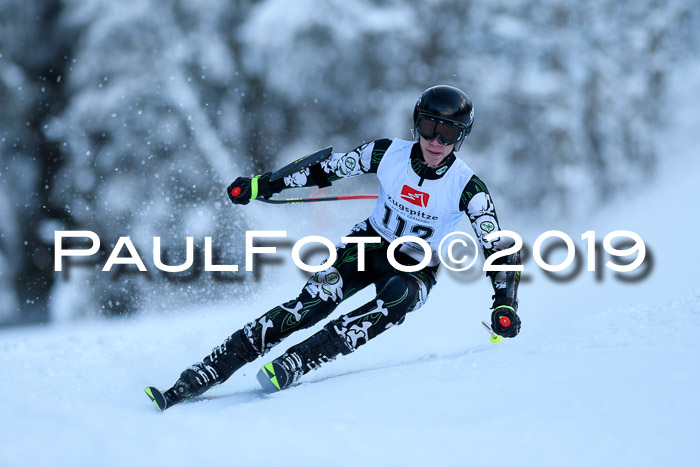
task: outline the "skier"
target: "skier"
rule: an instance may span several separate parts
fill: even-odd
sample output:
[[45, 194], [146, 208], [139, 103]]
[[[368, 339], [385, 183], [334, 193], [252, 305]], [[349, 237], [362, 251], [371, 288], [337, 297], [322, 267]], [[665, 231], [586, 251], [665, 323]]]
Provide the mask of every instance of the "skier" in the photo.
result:
[[[376, 297], [360, 307], [327, 323], [324, 328], [304, 341], [289, 348], [283, 355], [262, 367], [256, 378], [267, 392], [284, 389], [295, 383], [303, 375], [342, 354], [347, 355], [393, 326], [401, 324], [408, 313], [423, 305], [435, 283], [439, 260], [435, 253], [442, 238], [456, 229], [463, 215], [468, 215], [486, 257], [511, 246], [512, 242], [502, 237], [489, 242], [485, 238], [490, 232], [500, 230], [495, 208], [485, 185], [469, 167], [455, 155], [470, 132], [474, 121], [474, 110], [470, 99], [464, 92], [451, 86], [439, 85], [425, 90], [413, 108], [414, 141], [382, 139], [363, 145], [348, 153], [333, 153], [327, 159], [279, 180], [270, 181], [270, 173], [251, 178], [239, 177], [228, 188], [228, 196], [234, 204], [245, 205], [257, 197], [269, 198], [285, 189], [306, 186], [326, 187], [336, 180], [374, 172], [381, 183], [380, 196], [370, 217], [354, 226], [348, 237], [378, 237], [378, 243], [365, 243], [365, 270], [358, 269], [358, 243], [342, 243], [337, 246], [337, 258], [332, 266], [310, 278], [297, 297], [274, 308], [235, 332], [201, 361], [183, 371], [174, 386], [162, 394], [152, 387], [145, 390], [161, 411], [185, 399], [190, 399], [227, 380], [234, 372], [263, 355], [297, 330], [307, 328], [328, 317], [341, 302], [372, 283], [376, 289]], [[517, 294], [519, 272], [490, 272], [489, 276], [494, 290], [491, 321], [493, 332], [505, 337], [516, 337], [520, 328]], [[432, 261], [416, 272], [401, 272], [390, 265], [386, 255], [390, 242], [404, 235], [413, 235], [424, 239], [433, 250]], [[416, 265], [424, 259], [425, 251], [414, 244], [404, 243], [393, 255], [402, 265]], [[520, 265], [519, 252], [498, 259], [495, 264]]]

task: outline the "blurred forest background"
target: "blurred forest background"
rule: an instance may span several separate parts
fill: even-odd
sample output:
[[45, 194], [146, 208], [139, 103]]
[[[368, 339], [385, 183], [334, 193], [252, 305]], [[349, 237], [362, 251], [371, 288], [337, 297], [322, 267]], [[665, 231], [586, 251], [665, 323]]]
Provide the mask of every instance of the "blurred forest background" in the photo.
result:
[[[541, 219], [580, 215], [640, 184], [654, 179], [668, 108], [669, 74], [700, 57], [700, 10], [696, 1], [616, 0], [573, 2], [562, 0], [428, 0], [421, 2], [394, 0], [323, 1], [243, 0], [162, 1], [146, 0], [0, 0], [0, 324], [48, 322], [61, 307], [80, 308], [88, 315], [120, 315], [137, 312], [146, 305], [139, 297], [158, 296], [162, 305], [220, 299], [231, 286], [218, 287], [212, 278], [172, 283], [159, 276], [146, 280], [126, 274], [118, 282], [107, 274], [74, 272], [72, 296], [59, 290], [66, 284], [54, 270], [53, 247], [55, 230], [92, 230], [103, 240], [102, 249], [109, 253], [119, 236], [130, 236], [136, 245], [149, 245], [154, 235], [172, 247], [167, 263], [178, 264], [184, 260], [184, 236], [212, 236], [222, 246], [249, 226], [243, 218], [232, 228], [223, 189], [237, 176], [262, 172], [328, 145], [345, 152], [366, 141], [388, 136], [410, 139], [412, 106], [423, 89], [441, 82], [463, 88], [475, 103], [476, 121], [472, 134], [459, 155], [477, 170], [489, 166], [487, 183], [512, 205]], [[233, 284], [245, 291], [249, 281]]]

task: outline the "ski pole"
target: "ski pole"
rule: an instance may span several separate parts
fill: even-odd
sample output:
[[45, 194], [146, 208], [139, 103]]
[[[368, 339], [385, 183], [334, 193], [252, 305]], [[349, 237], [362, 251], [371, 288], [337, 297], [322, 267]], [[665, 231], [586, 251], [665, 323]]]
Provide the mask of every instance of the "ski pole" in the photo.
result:
[[[490, 339], [492, 343], [498, 343], [502, 341], [502, 336], [494, 332], [490, 325], [484, 321], [482, 321], [483, 326], [484, 326], [491, 336]], [[505, 328], [509, 327], [511, 324], [511, 320], [506, 316], [501, 316], [499, 319], [499, 323]]]
[[377, 199], [379, 195], [337, 195], [339, 196], [319, 197], [297, 198], [289, 198], [276, 200], [272, 199], [256, 198], [259, 201], [270, 204], [294, 204], [315, 202], [336, 201], [356, 200], [365, 199]]
[[[270, 175], [270, 181], [272, 182], [283, 178], [301, 170], [307, 168], [316, 163], [326, 160], [332, 153], [332, 147], [328, 147], [313, 153], [302, 157], [288, 164]], [[241, 194], [241, 187], [236, 187], [231, 190], [231, 194], [233, 197], [237, 197]], [[250, 183], [256, 188], [253, 188], [254, 193], [257, 193], [257, 179], [261, 176], [259, 175], [252, 178]]]
[[501, 342], [502, 338], [503, 337], [499, 335], [494, 332], [491, 327], [486, 321], [482, 321], [482, 324], [490, 335], [490, 341], [495, 344]]
[[[314, 153], [302, 157], [283, 167], [270, 175], [270, 181], [275, 181], [309, 167], [314, 164], [324, 161], [331, 155], [333, 147], [328, 147]], [[260, 198], [255, 199], [270, 204], [294, 204], [314, 202], [335, 201], [366, 199], [377, 199], [378, 195], [342, 195], [338, 196], [307, 198], [291, 198], [276, 200]], [[232, 197], [236, 197], [240, 195], [241, 191], [241, 187], [234, 187], [231, 192]]]
[[[372, 195], [364, 194], [362, 195], [343, 195], [324, 197], [291, 198], [279, 199], [267, 199], [259, 197], [254, 199], [269, 204], [295, 204], [315, 202], [338, 201], [370, 199], [377, 199], [379, 195]], [[236, 197], [240, 195], [241, 191], [241, 187], [235, 187], [231, 192], [232, 196]]]

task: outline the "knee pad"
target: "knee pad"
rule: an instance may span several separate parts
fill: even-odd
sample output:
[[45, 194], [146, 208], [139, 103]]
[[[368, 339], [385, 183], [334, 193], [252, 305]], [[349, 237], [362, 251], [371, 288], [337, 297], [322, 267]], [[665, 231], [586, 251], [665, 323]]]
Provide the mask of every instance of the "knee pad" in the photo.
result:
[[422, 306], [427, 299], [427, 287], [419, 280], [415, 276], [408, 275], [397, 275], [392, 277], [388, 280], [377, 294], [377, 298], [382, 300], [388, 306], [400, 306], [405, 307], [406, 312], [414, 311]]

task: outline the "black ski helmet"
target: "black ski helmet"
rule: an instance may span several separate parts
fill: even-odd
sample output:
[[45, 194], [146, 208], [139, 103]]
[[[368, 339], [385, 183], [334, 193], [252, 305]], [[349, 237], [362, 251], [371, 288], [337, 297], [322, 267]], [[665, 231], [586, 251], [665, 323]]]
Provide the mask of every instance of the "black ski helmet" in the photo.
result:
[[[419, 116], [423, 116], [450, 123], [465, 130], [464, 139], [469, 135], [474, 121], [474, 109], [471, 101], [467, 94], [457, 88], [446, 85], [437, 85], [424, 91], [418, 100], [415, 105], [413, 114], [414, 130], [416, 129]], [[455, 151], [459, 150], [463, 140], [455, 143]]]

